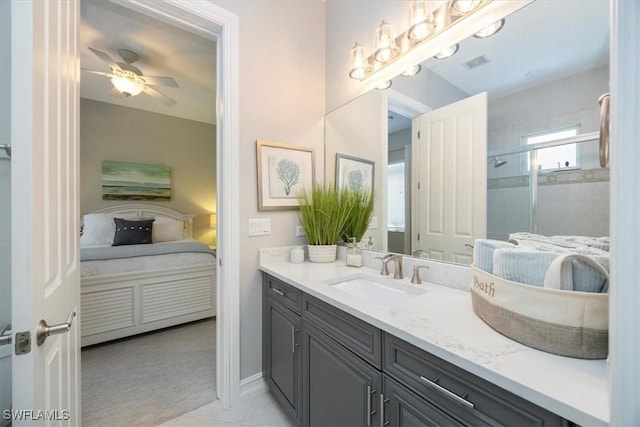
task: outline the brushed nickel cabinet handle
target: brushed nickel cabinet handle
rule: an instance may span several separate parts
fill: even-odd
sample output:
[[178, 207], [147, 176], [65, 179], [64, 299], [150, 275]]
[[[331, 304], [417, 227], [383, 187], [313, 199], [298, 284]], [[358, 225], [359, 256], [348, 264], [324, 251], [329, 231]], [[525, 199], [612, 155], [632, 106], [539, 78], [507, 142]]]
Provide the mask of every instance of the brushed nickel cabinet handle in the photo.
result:
[[277, 293], [278, 294], [283, 297], [285, 297], [285, 293], [282, 291], [276, 288], [271, 288], [273, 292]]
[[428, 385], [432, 388], [438, 391], [460, 403], [474, 410], [475, 405], [471, 402], [456, 394], [447, 389], [436, 382], [427, 378], [423, 376], [419, 376], [424, 382], [424, 383]]

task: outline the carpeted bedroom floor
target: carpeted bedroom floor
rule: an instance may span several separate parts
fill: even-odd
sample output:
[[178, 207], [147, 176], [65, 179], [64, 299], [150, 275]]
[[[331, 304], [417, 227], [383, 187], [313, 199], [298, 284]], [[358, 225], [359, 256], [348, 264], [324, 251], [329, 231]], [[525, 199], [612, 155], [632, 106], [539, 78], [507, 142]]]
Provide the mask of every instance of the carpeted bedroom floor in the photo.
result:
[[82, 423], [83, 427], [98, 426], [153, 426], [200, 407], [215, 400], [215, 319], [208, 319], [109, 343], [89, 347], [82, 350]]

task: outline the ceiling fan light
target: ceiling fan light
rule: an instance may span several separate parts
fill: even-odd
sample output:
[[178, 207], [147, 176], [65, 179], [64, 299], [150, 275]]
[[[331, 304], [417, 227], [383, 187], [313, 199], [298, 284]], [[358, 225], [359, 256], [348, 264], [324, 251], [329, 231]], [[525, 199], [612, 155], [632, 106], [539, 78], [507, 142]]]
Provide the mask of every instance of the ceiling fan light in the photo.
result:
[[505, 23], [505, 18], [497, 21], [476, 32], [473, 36], [477, 38], [485, 38], [490, 37], [494, 35], [502, 29]]
[[125, 77], [112, 77], [111, 81], [115, 88], [127, 97], [131, 96], [135, 96], [141, 93], [144, 89], [144, 84], [135, 81], [129, 78]]
[[456, 44], [444, 49], [435, 55], [434, 54], [434, 58], [440, 60], [448, 58], [452, 56], [458, 51], [459, 46], [460, 45]]
[[374, 58], [377, 62], [384, 63], [388, 62], [396, 55], [397, 47], [394, 37], [392, 35], [392, 27], [384, 19], [376, 31], [375, 48]]

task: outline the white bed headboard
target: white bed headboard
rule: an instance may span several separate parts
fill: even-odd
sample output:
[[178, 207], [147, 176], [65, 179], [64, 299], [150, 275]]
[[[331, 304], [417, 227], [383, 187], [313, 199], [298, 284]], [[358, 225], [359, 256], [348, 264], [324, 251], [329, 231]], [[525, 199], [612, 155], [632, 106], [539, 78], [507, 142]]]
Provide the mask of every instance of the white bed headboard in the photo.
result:
[[184, 231], [185, 237], [192, 238], [193, 236], [193, 219], [195, 218], [195, 214], [186, 214], [164, 207], [148, 204], [127, 204], [123, 205], [116, 205], [96, 210], [89, 213], [108, 213], [122, 216], [127, 218], [162, 217], [168, 217], [177, 220], [182, 221], [184, 225]]

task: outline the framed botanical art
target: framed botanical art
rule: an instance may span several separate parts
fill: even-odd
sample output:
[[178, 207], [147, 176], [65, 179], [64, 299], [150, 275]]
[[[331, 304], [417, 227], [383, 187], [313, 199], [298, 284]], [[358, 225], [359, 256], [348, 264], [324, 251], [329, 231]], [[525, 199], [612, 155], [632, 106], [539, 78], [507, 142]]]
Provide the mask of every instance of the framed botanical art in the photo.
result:
[[339, 190], [345, 187], [352, 190], [365, 191], [374, 191], [374, 172], [375, 162], [368, 160], [343, 154], [336, 153], [336, 186]]
[[303, 188], [310, 189], [314, 183], [315, 171], [314, 150], [307, 148], [269, 141], [257, 140], [258, 206], [259, 211], [295, 209], [299, 206], [298, 195]]

